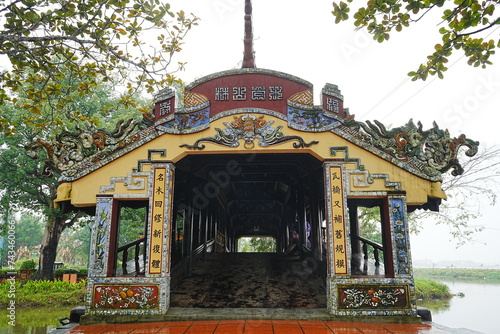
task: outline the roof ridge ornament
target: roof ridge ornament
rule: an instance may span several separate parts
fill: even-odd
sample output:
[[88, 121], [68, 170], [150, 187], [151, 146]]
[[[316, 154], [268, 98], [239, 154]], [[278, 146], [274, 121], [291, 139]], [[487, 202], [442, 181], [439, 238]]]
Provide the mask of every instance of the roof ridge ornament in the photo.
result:
[[244, 47], [244, 55], [243, 59], [242, 68], [256, 68], [255, 61], [255, 56], [253, 48], [253, 37], [252, 14], [252, 4], [251, 0], [245, 0], [245, 14], [244, 18], [245, 24]]

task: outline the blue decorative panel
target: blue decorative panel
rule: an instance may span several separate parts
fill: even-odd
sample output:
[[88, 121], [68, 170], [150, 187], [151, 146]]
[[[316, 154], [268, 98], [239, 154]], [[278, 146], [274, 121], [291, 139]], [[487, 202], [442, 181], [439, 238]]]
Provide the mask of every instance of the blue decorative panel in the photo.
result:
[[208, 106], [200, 110], [190, 112], [182, 113], [175, 113], [173, 120], [167, 123], [162, 124], [161, 127], [164, 131], [168, 132], [187, 133], [196, 132], [204, 129], [208, 127], [210, 119], [210, 107]]
[[96, 211], [96, 219], [93, 232], [93, 239], [91, 245], [91, 249], [89, 271], [89, 276], [100, 276], [106, 274], [107, 252], [109, 243], [109, 234], [111, 223], [112, 198], [97, 198]]
[[325, 131], [337, 126], [341, 124], [339, 121], [333, 118], [328, 117], [323, 110], [319, 109], [310, 109], [306, 110], [293, 106], [288, 106], [288, 122], [290, 127], [300, 130], [304, 131], [315, 132]]
[[394, 238], [393, 247], [395, 266], [395, 275], [410, 275], [410, 270], [411, 266], [409, 257], [408, 232], [406, 214], [404, 199], [401, 197], [389, 197], [390, 212]]

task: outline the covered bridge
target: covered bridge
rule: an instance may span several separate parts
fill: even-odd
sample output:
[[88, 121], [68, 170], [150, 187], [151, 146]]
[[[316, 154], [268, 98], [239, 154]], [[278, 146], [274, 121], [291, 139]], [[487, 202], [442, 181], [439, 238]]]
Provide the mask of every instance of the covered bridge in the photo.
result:
[[[208, 75], [186, 86], [181, 101], [169, 87], [157, 94], [153, 110], [141, 121], [120, 122], [114, 132], [91, 127], [61, 134], [52, 146], [51, 163], [62, 172], [56, 203], [67, 210], [84, 210], [95, 215], [91, 245], [85, 322], [94, 322], [106, 317], [121, 321], [129, 319], [165, 319], [172, 313], [192, 316], [203, 309], [232, 309], [236, 318], [242, 309], [254, 309], [246, 317], [280, 316], [289, 310], [302, 309], [306, 313], [334, 318], [349, 317], [381, 318], [392, 321], [418, 321], [413, 277], [407, 213], [417, 209], [438, 210], [445, 193], [441, 190], [442, 173], [452, 169], [454, 174], [462, 172], [458, 160], [459, 148], [466, 146], [468, 155], [474, 155], [478, 144], [462, 136], [454, 138], [436, 125], [426, 130], [411, 120], [403, 126], [389, 129], [379, 122], [359, 122], [345, 108], [342, 94], [336, 85], [326, 84], [321, 91], [320, 105], [314, 105], [312, 84], [290, 74], [255, 67], [248, 38], [243, 68]], [[275, 254], [238, 254], [238, 240], [242, 237], [268, 237], [275, 241]], [[376, 231], [370, 235], [364, 230], [363, 219], [369, 213]]]

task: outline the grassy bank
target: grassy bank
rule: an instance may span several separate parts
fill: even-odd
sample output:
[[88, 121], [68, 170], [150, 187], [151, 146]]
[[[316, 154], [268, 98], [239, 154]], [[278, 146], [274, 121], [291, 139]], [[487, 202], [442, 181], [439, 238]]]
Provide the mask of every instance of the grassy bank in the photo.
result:
[[494, 269], [475, 269], [453, 268], [414, 268], [414, 276], [420, 278], [431, 278], [454, 279], [470, 279], [493, 280], [500, 280], [500, 270]]
[[418, 300], [437, 300], [448, 299], [454, 296], [451, 294], [447, 285], [433, 280], [427, 279], [415, 278], [416, 295]]
[[12, 286], [8, 281], [0, 285], [0, 306], [7, 306], [14, 299], [16, 306], [31, 307], [44, 306], [59, 307], [66, 306], [83, 305], [85, 296], [85, 291], [86, 281], [81, 281], [75, 284], [71, 284], [65, 281], [56, 280], [54, 281], [29, 281], [25, 283], [17, 282]]

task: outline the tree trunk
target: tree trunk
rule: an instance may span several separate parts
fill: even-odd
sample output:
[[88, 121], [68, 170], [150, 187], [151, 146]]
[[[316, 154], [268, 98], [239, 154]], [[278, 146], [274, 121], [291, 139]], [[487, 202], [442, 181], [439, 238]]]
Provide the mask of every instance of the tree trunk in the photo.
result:
[[52, 215], [48, 219], [47, 226], [44, 232], [44, 236], [42, 242], [40, 251], [39, 266], [38, 270], [31, 280], [54, 280], [54, 264], [57, 253], [57, 249], [61, 234], [64, 228], [65, 219]]

